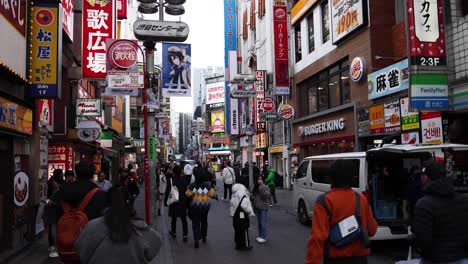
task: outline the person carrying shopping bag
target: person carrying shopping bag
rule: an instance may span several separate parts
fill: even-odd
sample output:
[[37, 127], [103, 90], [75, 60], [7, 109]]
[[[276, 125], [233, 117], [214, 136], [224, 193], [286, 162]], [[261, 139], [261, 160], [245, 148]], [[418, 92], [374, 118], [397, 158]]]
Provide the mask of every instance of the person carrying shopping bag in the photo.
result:
[[[187, 212], [188, 200], [186, 194], [187, 187], [189, 183], [183, 172], [182, 167], [177, 165], [173, 169], [173, 173], [172, 177], [167, 180], [167, 185], [164, 200], [164, 205], [169, 207], [169, 215], [171, 218], [171, 229], [168, 233], [174, 238], [176, 238], [176, 230], [177, 218], [181, 218], [183, 233], [183, 241], [186, 242], [188, 241], [188, 235]], [[171, 190], [174, 185], [177, 189], [178, 199], [172, 203], [168, 204], [169, 197], [172, 191]]]

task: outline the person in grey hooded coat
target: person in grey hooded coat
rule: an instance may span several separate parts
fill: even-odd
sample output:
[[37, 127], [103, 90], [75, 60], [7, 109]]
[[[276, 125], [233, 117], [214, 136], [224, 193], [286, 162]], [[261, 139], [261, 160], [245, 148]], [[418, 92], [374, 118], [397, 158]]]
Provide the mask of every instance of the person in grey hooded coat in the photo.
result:
[[126, 201], [125, 192], [119, 187], [114, 187], [109, 190], [110, 207], [104, 216], [91, 220], [82, 231], [79, 238], [75, 243], [75, 247], [78, 251], [80, 255], [80, 260], [82, 264], [89, 264], [112, 263], [116, 264], [125, 263], [148, 263], [155, 258], [161, 246], [161, 239], [159, 234], [153, 229], [147, 226], [143, 220], [134, 217]]

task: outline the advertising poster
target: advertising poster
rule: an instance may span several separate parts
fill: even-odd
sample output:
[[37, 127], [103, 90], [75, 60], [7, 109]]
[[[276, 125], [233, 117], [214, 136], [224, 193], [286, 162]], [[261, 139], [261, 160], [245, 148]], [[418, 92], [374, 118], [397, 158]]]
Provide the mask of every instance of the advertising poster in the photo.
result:
[[67, 170], [74, 170], [74, 154], [73, 147], [69, 145], [65, 144], [48, 144], [48, 166], [49, 170], [48, 175], [49, 179], [53, 174], [54, 169], [61, 169], [65, 172]]
[[212, 112], [211, 115], [211, 132], [224, 132], [225, 130], [224, 116], [224, 112], [222, 111], [218, 111], [220, 112]]
[[206, 84], [206, 104], [209, 105], [217, 105], [221, 106], [224, 103], [225, 99], [225, 83], [223, 82], [218, 82], [214, 83]]
[[357, 29], [365, 23], [364, 18], [364, 10], [363, 5], [364, 0], [333, 0], [331, 8], [332, 30], [332, 35], [333, 43], [337, 42], [352, 32]]
[[419, 144], [420, 142], [419, 136], [419, 132], [409, 132], [407, 133], [403, 133], [401, 134], [401, 138], [402, 144]]
[[239, 107], [239, 100], [234, 98], [229, 101], [231, 101], [231, 105], [230, 110], [231, 116], [230, 120], [231, 124], [230, 129], [231, 127], [231, 135], [239, 135], [240, 131], [240, 121], [239, 116], [240, 118]]
[[383, 104], [379, 105], [371, 106], [369, 110], [370, 116], [370, 134], [373, 135], [383, 134], [385, 130], [384, 115], [384, 105]]
[[421, 121], [421, 125], [422, 143], [425, 144], [443, 144], [442, 123], [441, 112], [420, 112]]
[[93, 98], [80, 98], [76, 99], [76, 116], [83, 117], [100, 117], [101, 115], [102, 108], [101, 103], [101, 99]]
[[163, 68], [162, 77], [163, 81], [162, 90], [162, 95], [165, 97], [191, 97], [191, 45], [183, 43], [162, 43], [162, 64]]
[[169, 137], [170, 125], [170, 120], [168, 119], [160, 119], [158, 120], [159, 134], [159, 138], [167, 138]]
[[400, 123], [400, 111], [399, 100], [394, 101], [390, 102], [384, 104], [385, 127], [385, 133], [391, 133], [396, 132], [401, 130]]
[[400, 98], [401, 115], [401, 122], [402, 130], [404, 131], [409, 130], [418, 129], [420, 128], [419, 121], [419, 113], [417, 112], [410, 112], [409, 110], [409, 106], [410, 102], [408, 97], [404, 98]]
[[30, 92], [32, 97], [57, 97], [59, 94], [61, 67], [61, 39], [62, 33], [61, 26], [62, 26], [58, 4], [43, 4], [32, 7], [32, 21], [33, 19], [31, 37], [31, 83], [32, 83]]
[[115, 30], [116, 11], [115, 4], [115, 0], [83, 0], [82, 15], [83, 15], [82, 24], [82, 74], [83, 78], [100, 79], [104, 79], [106, 76], [106, 38], [114, 38]]
[[369, 108], [367, 107], [362, 108], [358, 109], [357, 113], [358, 119], [358, 136], [366, 136], [370, 135], [370, 121], [369, 116], [370, 118]]

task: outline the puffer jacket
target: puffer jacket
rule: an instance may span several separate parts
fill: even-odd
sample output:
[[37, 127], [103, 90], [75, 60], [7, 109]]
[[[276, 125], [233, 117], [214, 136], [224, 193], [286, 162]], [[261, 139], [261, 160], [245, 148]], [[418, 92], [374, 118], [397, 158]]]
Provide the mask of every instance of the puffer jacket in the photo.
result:
[[269, 187], [263, 184], [264, 185], [259, 186], [258, 189], [259, 190], [254, 190], [253, 194], [254, 202], [254, 208], [257, 209], [268, 209], [270, 204], [270, 192]]
[[232, 195], [230, 203], [230, 215], [233, 216], [241, 200], [245, 195], [247, 197], [246, 198], [242, 200], [241, 207], [244, 211], [246, 213], [250, 215], [251, 216], [255, 216], [249, 196], [249, 194], [245, 186], [241, 184], [234, 184], [232, 188]]
[[266, 179], [265, 178], [265, 183], [270, 189], [271, 190], [276, 188], [275, 180], [276, 176], [276, 171], [272, 168], [271, 168]]
[[461, 195], [457, 193], [448, 178], [442, 178], [432, 182], [423, 189], [424, 196], [417, 202], [415, 209], [412, 230], [415, 236], [415, 241], [416, 247], [425, 261], [429, 261], [433, 263], [445, 263], [460, 260], [468, 257], [468, 200]]

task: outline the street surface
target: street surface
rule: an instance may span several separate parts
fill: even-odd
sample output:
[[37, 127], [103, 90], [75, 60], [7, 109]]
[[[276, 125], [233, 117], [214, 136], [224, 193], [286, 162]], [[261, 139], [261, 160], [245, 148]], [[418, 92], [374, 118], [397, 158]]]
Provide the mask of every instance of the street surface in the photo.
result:
[[[250, 239], [254, 249], [250, 251], [238, 251], [234, 249], [234, 234], [231, 217], [228, 215], [230, 202], [221, 200], [222, 194], [222, 185], [219, 179], [216, 190], [219, 196], [219, 201], [213, 200], [208, 220], [208, 236], [206, 245], [201, 242], [199, 250], [194, 248], [190, 220], [188, 220], [189, 232], [189, 241], [185, 243], [182, 240], [182, 229], [179, 219], [177, 229], [177, 239], [172, 238], [168, 233], [171, 220], [165, 216], [168, 208], [163, 209], [163, 216], [157, 219], [156, 227], [162, 235], [163, 245], [157, 257], [151, 263], [173, 263], [177, 264], [188, 263], [200, 263], [204, 262], [229, 264], [234, 263], [267, 263], [271, 264], [298, 263], [303, 263], [306, 255], [307, 242], [310, 232], [310, 227], [299, 224], [295, 213], [292, 208], [292, 191], [277, 190], [277, 195], [279, 206], [272, 207], [269, 211], [268, 242], [264, 244], [258, 244], [255, 240], [258, 234], [256, 217], [251, 218]], [[372, 244], [373, 252], [369, 260], [369, 264], [389, 264], [406, 258], [407, 250], [405, 241], [395, 241], [391, 242], [380, 242]], [[3, 263], [33, 264], [55, 264], [62, 263], [57, 259], [52, 259], [47, 257], [47, 239], [44, 234], [42, 237], [24, 250], [15, 258]], [[136, 208], [139, 216], [143, 216], [144, 210], [144, 195], [140, 195], [136, 201]]]

